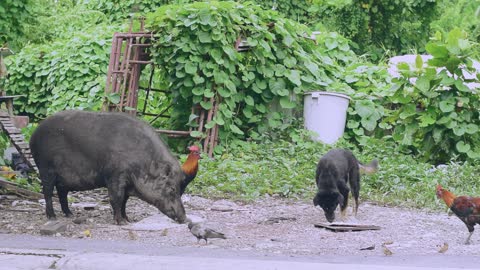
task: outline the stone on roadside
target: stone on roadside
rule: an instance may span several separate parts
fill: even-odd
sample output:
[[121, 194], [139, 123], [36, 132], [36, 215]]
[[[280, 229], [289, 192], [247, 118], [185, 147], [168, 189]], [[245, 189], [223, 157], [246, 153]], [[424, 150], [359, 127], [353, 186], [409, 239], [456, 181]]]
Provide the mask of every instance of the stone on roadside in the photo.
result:
[[211, 207], [211, 210], [216, 211], [225, 212], [229, 212], [233, 211], [238, 208], [238, 205], [235, 203], [230, 201], [224, 200], [218, 200], [220, 201], [215, 201]]
[[67, 223], [61, 221], [57, 221], [53, 220], [55, 221], [49, 221], [41, 226], [40, 230], [40, 234], [43, 235], [55, 235], [58, 233], [63, 232], [65, 231], [67, 227]]
[[78, 217], [73, 220], [73, 223], [78, 224], [82, 224], [86, 222], [87, 221], [87, 217], [85, 216], [80, 216], [82, 217]]
[[88, 203], [83, 202], [79, 203], [74, 203], [73, 202], [72, 207], [76, 208], [80, 208], [86, 210], [97, 210], [98, 208], [98, 204], [96, 203]]

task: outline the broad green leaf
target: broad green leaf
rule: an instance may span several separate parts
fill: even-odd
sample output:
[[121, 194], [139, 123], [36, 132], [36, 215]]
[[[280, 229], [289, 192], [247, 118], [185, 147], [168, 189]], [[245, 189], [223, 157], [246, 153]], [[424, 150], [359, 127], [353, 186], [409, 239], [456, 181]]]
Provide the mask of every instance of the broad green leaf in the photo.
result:
[[190, 114], [189, 118], [188, 123], [190, 123], [194, 120], [198, 118], [199, 116], [195, 114]]
[[460, 141], [456, 143], [456, 149], [461, 153], [467, 153], [471, 148], [470, 144], [464, 142], [464, 141]]
[[197, 70], [197, 64], [192, 62], [187, 62], [185, 65], [185, 72], [188, 74], [196, 74]]
[[201, 138], [205, 135], [201, 132], [199, 131], [191, 131], [190, 134], [191, 137], [197, 138]]
[[246, 96], [245, 98], [245, 102], [247, 105], [254, 106], [254, 99], [250, 96]]
[[296, 105], [295, 102], [291, 101], [289, 96], [284, 96], [280, 98], [280, 104], [282, 108], [289, 109], [295, 108]]
[[197, 96], [203, 96], [204, 94], [205, 89], [204, 89], [200, 87], [196, 87], [192, 89], [192, 93]]
[[446, 113], [448, 112], [452, 112], [455, 108], [455, 101], [453, 100], [444, 100], [439, 103], [439, 107], [441, 111]]
[[[445, 46], [436, 44], [434, 43], [428, 43], [425, 48], [427, 52], [436, 58], [447, 58], [448, 56], [448, 50]], [[430, 62], [432, 60], [429, 60], [429, 64]]]
[[285, 82], [283, 78], [277, 78], [275, 79], [270, 79], [269, 83], [270, 91], [275, 94], [278, 94], [279, 91], [285, 90], [286, 86]]
[[230, 80], [226, 80], [225, 83], [225, 87], [232, 93], [236, 93], [236, 88], [235, 84], [231, 81]]
[[219, 87], [218, 89], [217, 87], [217, 91], [222, 97], [227, 98], [231, 96], [232, 94], [229, 90], [223, 87]]
[[256, 104], [255, 107], [258, 111], [262, 113], [266, 113], [267, 109], [266, 111], [266, 106], [264, 104], [260, 103], [258, 104]]
[[430, 87], [430, 82], [428, 78], [421, 76], [423, 77], [420, 77], [416, 80], [415, 85], [420, 91], [425, 93], [429, 91]]
[[474, 134], [478, 133], [479, 129], [479, 126], [475, 124], [471, 123], [469, 124], [467, 124], [465, 128], [465, 132], [469, 134]]
[[461, 136], [465, 134], [466, 130], [464, 125], [458, 125], [457, 127], [453, 129], [453, 133], [457, 136]]
[[210, 129], [214, 127], [216, 124], [216, 122], [214, 121], [209, 121], [205, 126], [206, 129]]
[[241, 135], [244, 135], [244, 132], [239, 129], [236, 125], [232, 124], [230, 124], [230, 127], [229, 125], [231, 131], [234, 133]]
[[297, 70], [290, 70], [286, 75], [289, 80], [296, 85], [299, 86], [301, 85], [300, 76], [300, 72]]
[[218, 114], [214, 117], [214, 121], [219, 125], [223, 125], [222, 126], [226, 123], [225, 122], [223, 118], [222, 114]]
[[120, 95], [117, 93], [110, 93], [106, 95], [107, 98], [109, 102], [110, 102], [114, 104], [119, 104], [120, 100]]
[[203, 43], [211, 43], [212, 41], [212, 37], [211, 39], [210, 33], [201, 31], [201, 32], [198, 33], [198, 37], [200, 42]]
[[201, 101], [200, 104], [205, 110], [210, 110], [213, 106], [211, 102], [209, 101]]
[[428, 113], [424, 113], [417, 119], [420, 121], [419, 126], [422, 127], [426, 127], [431, 125], [435, 123], [436, 121], [435, 117]]
[[374, 103], [370, 100], [361, 100], [356, 102], [355, 103], [355, 111], [363, 118], [365, 118], [373, 114], [375, 107]]

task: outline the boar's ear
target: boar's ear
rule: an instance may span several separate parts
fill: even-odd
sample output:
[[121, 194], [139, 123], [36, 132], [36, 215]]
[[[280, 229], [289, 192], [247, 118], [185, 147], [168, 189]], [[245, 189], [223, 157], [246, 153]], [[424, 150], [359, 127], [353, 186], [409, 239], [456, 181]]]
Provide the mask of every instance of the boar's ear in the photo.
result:
[[342, 194], [338, 193], [337, 199], [338, 203], [341, 207], [343, 207], [344, 201], [344, 196]]

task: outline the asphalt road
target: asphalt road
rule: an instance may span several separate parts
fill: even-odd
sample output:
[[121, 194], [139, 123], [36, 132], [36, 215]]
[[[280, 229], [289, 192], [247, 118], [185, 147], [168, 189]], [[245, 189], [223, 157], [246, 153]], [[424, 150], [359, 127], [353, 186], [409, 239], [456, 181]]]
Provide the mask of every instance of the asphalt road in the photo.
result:
[[159, 245], [138, 243], [130, 241], [105, 241], [86, 239], [71, 239], [55, 237], [45, 237], [25, 235], [0, 234], [0, 269], [108, 269], [171, 269], [227, 269], [231, 270], [240, 269], [316, 269], [342, 270], [347, 269], [371, 270], [382, 269], [388, 270], [415, 269], [480, 269], [480, 256], [451, 256], [443, 254], [422, 256], [415, 255], [407, 256], [289, 256], [278, 254], [262, 254], [257, 252], [224, 250], [217, 247], [201, 245], [197, 247], [172, 247]]

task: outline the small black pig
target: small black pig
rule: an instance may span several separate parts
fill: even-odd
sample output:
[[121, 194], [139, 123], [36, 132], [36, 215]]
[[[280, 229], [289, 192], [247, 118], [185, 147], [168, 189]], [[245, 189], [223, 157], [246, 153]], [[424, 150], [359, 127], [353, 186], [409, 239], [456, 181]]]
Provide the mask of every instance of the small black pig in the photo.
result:
[[101, 187], [107, 187], [111, 205], [113, 209], [114, 219], [118, 225], [126, 224], [128, 220], [125, 209], [128, 198], [133, 195], [153, 205], [170, 218], [180, 223], [184, 223], [187, 219], [181, 199], [180, 186], [185, 176], [178, 162], [152, 128], [144, 122], [134, 117], [123, 113], [91, 112], [70, 110], [57, 113], [42, 121], [31, 137], [30, 142], [31, 151], [40, 173], [46, 205], [46, 214], [49, 219], [56, 219], [52, 203], [52, 197], [55, 186], [57, 191], [62, 210], [67, 217], [72, 215], [68, 206], [67, 195], [69, 191], [78, 191], [89, 190]]

